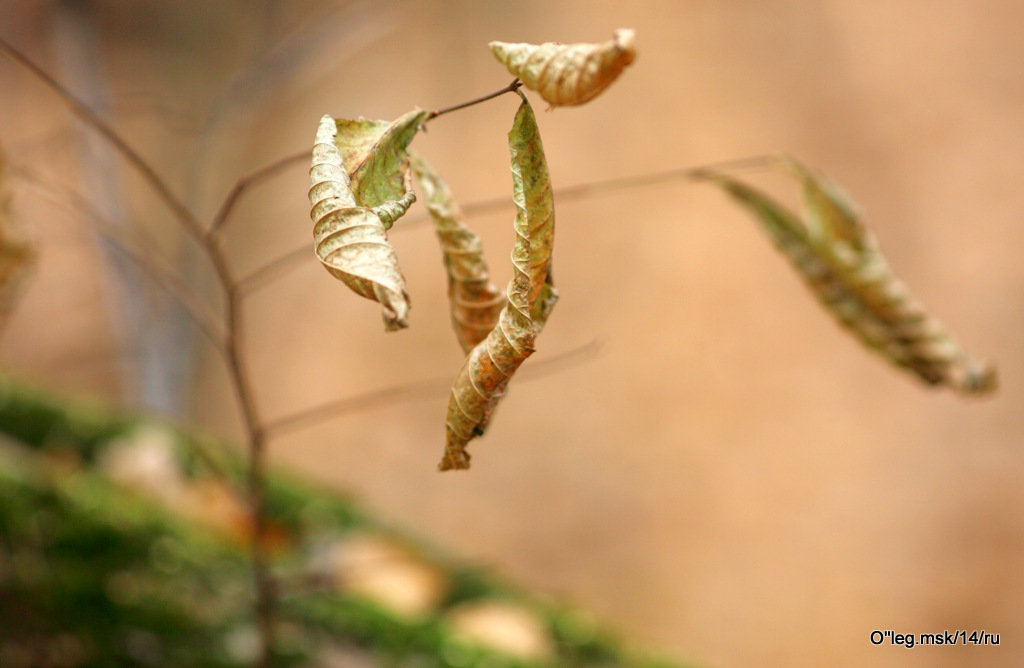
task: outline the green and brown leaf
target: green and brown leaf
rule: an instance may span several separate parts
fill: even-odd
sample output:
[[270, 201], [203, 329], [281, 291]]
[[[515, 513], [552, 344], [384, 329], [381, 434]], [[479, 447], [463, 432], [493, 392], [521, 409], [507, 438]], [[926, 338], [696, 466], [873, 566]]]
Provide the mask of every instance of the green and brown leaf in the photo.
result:
[[496, 58], [528, 88], [537, 92], [552, 106], [567, 106], [584, 104], [605, 90], [635, 58], [635, 32], [630, 29], [615, 30], [612, 40], [601, 44], [565, 44], [548, 42], [542, 44], [491, 42], [489, 46]]
[[326, 115], [321, 119], [313, 149], [310, 198], [316, 254], [327, 270], [361, 296], [377, 301], [382, 305], [386, 329], [393, 330], [407, 327], [408, 296], [394, 251], [386, 237], [386, 231], [397, 218], [404, 214], [415, 198], [411, 185], [406, 149], [426, 115], [422, 110], [416, 110], [391, 123], [376, 121], [338, 121]]
[[908, 370], [930, 385], [945, 385], [963, 394], [983, 394], [995, 389], [997, 383], [995, 367], [972, 359], [946, 328], [910, 295], [904, 284], [894, 276], [873, 235], [863, 224], [855, 208], [838, 187], [820, 174], [794, 161], [786, 160], [779, 163], [799, 180], [803, 188], [807, 216], [805, 221], [758, 190], [720, 172], [706, 171], [697, 176], [714, 182], [757, 217], [778, 249], [786, 256], [824, 306], [865, 344], [878, 351], [893, 363]]
[[509, 135], [514, 192], [513, 197], [517, 212], [514, 224], [516, 238], [512, 253], [514, 273], [506, 291], [508, 300], [500, 314], [497, 326], [470, 352], [453, 385], [446, 420], [447, 443], [440, 470], [469, 468], [470, 458], [465, 445], [483, 433], [514, 372], [533, 351], [535, 338], [546, 321], [557, 298], [551, 279], [551, 257], [554, 233], [553, 197], [544, 153], [532, 108], [524, 98]]
[[435, 227], [442, 250], [448, 278], [448, 289], [453, 327], [463, 352], [468, 352], [485, 338], [495, 326], [506, 301], [505, 294], [491, 281], [480, 238], [464, 224], [461, 211], [449, 188], [423, 158], [414, 154], [411, 158], [411, 164]]

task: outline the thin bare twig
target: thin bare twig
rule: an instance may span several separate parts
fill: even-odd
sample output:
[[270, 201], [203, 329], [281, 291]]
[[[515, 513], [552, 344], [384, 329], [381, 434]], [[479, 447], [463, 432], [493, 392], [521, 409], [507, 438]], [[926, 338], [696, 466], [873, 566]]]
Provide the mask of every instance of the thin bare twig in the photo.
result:
[[[266, 540], [268, 524], [266, 514], [266, 436], [256, 407], [252, 384], [244, 360], [244, 331], [240, 298], [236, 285], [225, 281], [228, 315], [227, 361], [233, 386], [241, 407], [249, 444], [250, 460], [248, 470], [248, 484], [253, 525], [253, 537], [252, 554], [257, 593], [257, 618], [263, 643], [262, 666], [269, 667], [275, 638], [274, 614], [276, 597], [275, 587], [270, 572]], [[216, 265], [223, 265], [223, 256], [213, 240], [206, 240], [204, 245]]]
[[[226, 196], [205, 235], [207, 239], [219, 233], [228, 219], [232, 210], [240, 196], [251, 187], [274, 176], [284, 169], [303, 160], [308, 160], [310, 156], [310, 151], [302, 151], [282, 158], [239, 179]], [[523, 85], [518, 79], [514, 79], [510, 84], [496, 91], [469, 101], [431, 112], [424, 121], [425, 123], [439, 116], [475, 105], [494, 98], [506, 93], [515, 91]]]
[[[719, 171], [766, 167], [779, 160], [778, 156], [768, 154], [702, 165], [661, 170], [628, 177], [583, 183], [553, 190], [555, 199], [560, 202], [576, 200], [620, 190], [694, 178], [706, 170], [710, 169]], [[239, 278], [238, 282], [240, 291], [247, 294], [254, 292], [295, 268], [301, 263], [314, 257], [308, 244], [295, 248], [268, 262], [262, 266]], [[467, 217], [512, 208], [512, 199], [506, 196], [474, 201], [460, 207]], [[428, 220], [428, 215], [413, 216], [392, 228], [394, 232], [408, 229]]]
[[[264, 433], [269, 438], [274, 438], [286, 433], [302, 429], [347, 413], [435, 395], [451, 388], [451, 377], [442, 377], [407, 383], [332, 401], [267, 421], [264, 426]], [[525, 380], [541, 377], [572, 364], [577, 364], [598, 355], [603, 345], [600, 340], [595, 339], [575, 348], [525, 366], [519, 373]]]
[[274, 592], [266, 553], [265, 480], [265, 437], [259, 421], [252, 385], [244, 364], [244, 336], [239, 292], [230, 272], [226, 258], [213, 237], [208, 237], [194, 215], [170, 190], [165, 182], [145, 159], [123, 140], [117, 132], [77, 97], [9, 43], [0, 38], [0, 51], [26, 68], [58, 95], [74, 115], [101, 134], [134, 167], [169, 208], [185, 231], [197, 241], [210, 260], [226, 297], [228, 315], [225, 339], [225, 353], [234, 392], [239, 403], [250, 446], [249, 492], [254, 525], [253, 558], [258, 599], [257, 614], [264, 644], [262, 664], [269, 666], [274, 639], [273, 611], [274, 607]]
[[226, 334], [218, 319], [194, 294], [184, 282], [172, 272], [153, 261], [153, 254], [147, 249], [138, 249], [113, 230], [113, 226], [80, 194], [68, 188], [58, 188], [47, 182], [30, 170], [19, 168], [11, 172], [28, 185], [36, 188], [57, 205], [64, 206], [77, 213], [84, 213], [86, 218], [92, 224], [93, 230], [119, 252], [138, 266], [154, 283], [179, 304], [185, 313], [221, 354], [226, 353]]
[[466, 108], [489, 100], [507, 93], [517, 91], [523, 84], [517, 77], [508, 85], [498, 90], [483, 96], [458, 104], [438, 110], [433, 111], [425, 118], [424, 123], [428, 122], [442, 115]]
[[303, 161], [310, 161], [310, 151], [303, 151], [282, 158], [239, 179], [226, 196], [218, 210], [204, 236], [208, 239], [218, 234], [222, 229], [239, 198], [250, 188], [274, 176], [285, 168]]
[[4, 39], [0, 37], [0, 51], [24, 67], [60, 97], [74, 115], [98, 132], [134, 167], [169, 208], [185, 229], [197, 241], [202, 242], [203, 237], [201, 225], [192, 213], [177, 196], [173, 194], [164, 181], [146, 160], [121, 138], [117, 132], [82, 101], [16, 48]]

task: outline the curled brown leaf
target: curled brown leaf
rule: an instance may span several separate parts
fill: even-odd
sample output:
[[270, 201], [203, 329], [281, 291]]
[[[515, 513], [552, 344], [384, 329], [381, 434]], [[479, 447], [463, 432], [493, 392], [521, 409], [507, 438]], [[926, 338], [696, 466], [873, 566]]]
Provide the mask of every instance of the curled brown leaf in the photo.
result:
[[537, 92], [552, 106], [568, 106], [586, 103], [607, 88], [635, 58], [635, 32], [630, 29], [619, 29], [614, 32], [612, 40], [601, 44], [564, 44], [548, 42], [542, 44], [491, 42], [489, 46], [497, 59], [528, 88]]
[[468, 469], [470, 460], [466, 447], [469, 441], [483, 433], [514, 372], [534, 350], [535, 339], [554, 305], [557, 295], [549, 278], [554, 230], [554, 209], [550, 181], [536, 120], [531, 107], [524, 97], [509, 135], [514, 202], [517, 210], [514, 226], [516, 237], [512, 253], [514, 272], [507, 289], [507, 302], [500, 314], [497, 326], [470, 352], [453, 385], [446, 420], [446, 448], [439, 470]]
[[436, 231], [442, 250], [448, 278], [448, 289], [453, 327], [461, 347], [467, 353], [485, 338], [495, 326], [506, 300], [505, 294], [491, 282], [480, 239], [463, 221], [462, 213], [449, 188], [423, 158], [414, 154], [411, 158], [412, 170], [415, 174], [427, 208], [435, 224]]
[[14, 308], [36, 256], [34, 247], [24, 233], [11, 210], [11, 201], [4, 156], [0, 151], [0, 328], [5, 323]]
[[912, 297], [904, 284], [892, 272], [873, 235], [863, 224], [855, 208], [838, 187], [819, 173], [793, 161], [781, 161], [783, 165], [800, 180], [804, 190], [807, 219], [803, 220], [770, 198], [748, 185], [719, 172], [706, 171], [700, 176], [718, 184], [732, 197], [755, 214], [777, 247], [786, 256], [827, 310], [864, 343], [930, 385], [945, 385], [963, 394], [982, 394], [994, 390], [997, 384], [995, 367], [974, 360], [943, 325]]
[[408, 296], [394, 251], [387, 239], [384, 222], [371, 208], [358, 205], [336, 141], [337, 125], [331, 117], [326, 115], [321, 119], [312, 153], [311, 186], [309, 193], [314, 230], [315, 250], [318, 258], [328, 271], [358, 294], [382, 304], [386, 330], [393, 330], [407, 327]]

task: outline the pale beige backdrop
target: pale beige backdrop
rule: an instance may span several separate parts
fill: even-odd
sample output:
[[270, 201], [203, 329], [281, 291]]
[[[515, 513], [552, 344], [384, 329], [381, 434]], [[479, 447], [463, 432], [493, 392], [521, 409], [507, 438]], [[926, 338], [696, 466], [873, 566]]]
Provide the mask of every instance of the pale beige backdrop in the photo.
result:
[[[272, 460], [356, 494], [373, 508], [529, 585], [581, 603], [642, 642], [712, 666], [772, 665], [1015, 666], [1024, 662], [1024, 266], [1020, 259], [1024, 238], [1024, 4], [1002, 0], [827, 1], [266, 3], [232, 2], [123, 3], [108, 0], [92, 6], [113, 121], [207, 219], [237, 176], [309, 146], [320, 114], [393, 119], [413, 106], [442, 107], [498, 88], [510, 79], [485, 48], [488, 41], [599, 41], [618, 27], [635, 27], [640, 55], [618, 84], [588, 106], [538, 114], [555, 187], [776, 151], [797, 155], [839, 180], [861, 204], [896, 270], [977, 355], [997, 359], [1003, 386], [991, 400], [967, 401], [924, 387], [864, 351], [824, 314], [750, 220], [709, 187], [678, 182], [606, 194], [558, 206], [555, 275], [562, 296], [530, 365], [598, 338], [601, 354], [546, 376], [514, 382], [486, 438], [472, 444], [473, 470], [440, 475], [445, 390], [347, 415], [272, 441]], [[455, 373], [462, 358], [448, 326], [443, 270], [431, 229], [423, 224], [393, 234], [414, 303], [409, 331], [384, 335], [377, 305], [352, 297], [310, 258], [247, 302], [252, 366], [264, 415], [274, 418], [334, 398]], [[80, 221], [25, 190], [17, 203], [43, 241], [42, 265], [0, 347], [3, 365], [53, 388], [117, 397], [119, 362], [133, 362], [108, 317], [109, 290]], [[434, 122], [416, 142], [464, 202], [511, 194], [505, 137], [517, 100], [511, 96]], [[0, 140], [54, 181], [84, 189], [75, 167], [75, 124], [32, 78], [0, 61]], [[239, 274], [310, 241], [305, 168], [297, 167], [243, 201], [227, 237]], [[0, 32], [57, 74], [66, 73], [52, 16], [61, 3], [16, 1], [5, 7]], [[225, 436], [240, 433], [220, 359], [204, 350], [189, 422]], [[877, 628], [914, 633], [980, 629], [1001, 634], [1000, 648], [873, 648], [868, 635]], [[173, 251], [179, 235], [136, 177], [123, 170], [120, 184], [132, 213]], [[475, 217], [500, 284], [507, 280], [511, 213]], [[277, 47], [285, 57], [242, 75], [258, 50]], [[201, 174], [193, 170], [200, 137], [206, 159]], [[215, 103], [223, 113], [203, 125]]]

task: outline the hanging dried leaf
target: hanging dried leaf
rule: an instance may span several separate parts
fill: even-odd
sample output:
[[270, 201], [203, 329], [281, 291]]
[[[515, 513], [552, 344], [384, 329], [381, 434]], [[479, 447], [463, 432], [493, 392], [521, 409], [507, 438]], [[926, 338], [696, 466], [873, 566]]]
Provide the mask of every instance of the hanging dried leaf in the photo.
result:
[[407, 147], [428, 115], [427, 111], [415, 109], [393, 121], [373, 121], [361, 118], [356, 120], [334, 119], [337, 126], [335, 142], [351, 181], [351, 189], [358, 205], [373, 208], [388, 230], [396, 219], [402, 215], [416, 199], [408, 172]]
[[435, 223], [435, 227], [442, 250], [448, 278], [448, 290], [453, 328], [464, 352], [468, 352], [494, 328], [505, 302], [505, 295], [491, 281], [479, 237], [462, 222], [462, 214], [448, 187], [420, 155], [411, 154], [411, 166], [425, 200], [425, 204]]
[[439, 466], [440, 470], [469, 468], [470, 457], [465, 448], [469, 441], [483, 433], [513, 373], [534, 350], [534, 341], [558, 297], [549, 277], [554, 228], [553, 198], [544, 153], [533, 111], [524, 98], [509, 135], [516, 213], [514, 224], [516, 239], [512, 253], [514, 273], [507, 289], [507, 303], [500, 313], [497, 326], [470, 352], [453, 385], [446, 420], [446, 452]]
[[964, 394], [982, 394], [996, 389], [996, 375], [994, 367], [973, 360], [948, 331], [909, 294], [904, 284], [893, 275], [873, 236], [862, 223], [856, 210], [839, 188], [819, 174], [793, 161], [785, 161], [784, 165], [802, 181], [808, 218], [804, 221], [762, 193], [721, 173], [705, 172], [702, 176], [715, 182], [758, 217], [777, 247], [784, 253], [827, 309], [867, 345], [878, 350], [893, 363], [908, 369], [930, 385], [942, 384]]
[[372, 209], [358, 205], [336, 141], [338, 128], [333, 118], [325, 115], [319, 125], [312, 154], [310, 201], [316, 254], [327, 270], [358, 294], [381, 303], [386, 330], [390, 330], [407, 327], [408, 297], [394, 251], [386, 237], [384, 223]]
[[0, 152], [0, 328], [4, 325], [13, 309], [35, 258], [34, 248], [17, 223], [11, 211], [4, 156]]
[[564, 44], [547, 42], [542, 44], [491, 42], [489, 46], [498, 60], [528, 88], [537, 92], [552, 106], [568, 106], [586, 103], [607, 88], [635, 58], [635, 32], [630, 29], [615, 30], [611, 41], [600, 44]]

